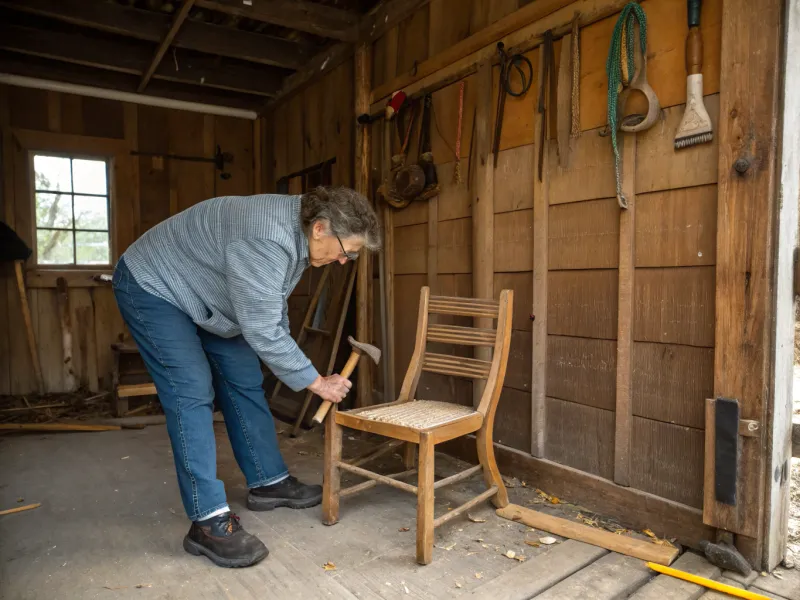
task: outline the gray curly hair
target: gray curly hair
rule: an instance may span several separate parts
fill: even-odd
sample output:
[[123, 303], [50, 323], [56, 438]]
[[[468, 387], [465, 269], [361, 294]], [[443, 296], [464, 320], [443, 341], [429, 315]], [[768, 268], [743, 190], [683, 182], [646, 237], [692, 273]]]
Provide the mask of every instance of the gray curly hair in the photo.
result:
[[376, 213], [365, 196], [351, 189], [344, 187], [320, 187], [301, 195], [301, 217], [304, 230], [308, 233], [316, 221], [324, 221], [331, 234], [344, 238], [358, 237], [364, 239], [364, 249], [377, 252], [381, 247], [381, 234]]

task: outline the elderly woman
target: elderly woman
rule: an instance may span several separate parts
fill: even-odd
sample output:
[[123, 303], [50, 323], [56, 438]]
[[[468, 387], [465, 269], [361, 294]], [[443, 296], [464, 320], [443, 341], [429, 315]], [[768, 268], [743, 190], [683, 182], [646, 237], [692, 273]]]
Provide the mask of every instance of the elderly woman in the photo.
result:
[[307, 389], [332, 403], [342, 401], [352, 384], [338, 374], [323, 378], [289, 335], [287, 298], [307, 268], [356, 259], [360, 250], [378, 250], [381, 238], [375, 213], [363, 196], [346, 188], [318, 188], [301, 196], [264, 195], [214, 198], [198, 204], [150, 229], [123, 254], [114, 272], [113, 285], [119, 308], [153, 379], [166, 416], [183, 505], [192, 524], [182, 544], [188, 553], [207, 556], [220, 567], [247, 567], [266, 557], [269, 551], [258, 538], [245, 532], [229, 508], [223, 484], [216, 476], [216, 445], [212, 421], [213, 401], [221, 408], [233, 451], [249, 487], [247, 505], [250, 510], [270, 510], [278, 507], [307, 508], [321, 503], [321, 486], [303, 484], [289, 474], [279, 449], [273, 419], [265, 399], [260, 359], [285, 385], [296, 391]]

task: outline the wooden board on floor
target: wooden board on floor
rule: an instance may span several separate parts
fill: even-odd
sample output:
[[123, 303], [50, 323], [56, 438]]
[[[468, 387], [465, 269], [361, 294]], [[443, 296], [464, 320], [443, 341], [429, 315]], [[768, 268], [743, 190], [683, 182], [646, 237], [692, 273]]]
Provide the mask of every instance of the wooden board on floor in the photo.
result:
[[640, 559], [633, 558], [614, 553], [610, 553], [580, 571], [565, 579], [538, 596], [538, 600], [584, 600], [588, 598], [624, 598], [638, 588], [652, 577], [652, 573]]
[[495, 600], [499, 598], [506, 600], [527, 600], [539, 594], [605, 555], [607, 551], [596, 546], [573, 540], [566, 540], [565, 542], [552, 546], [548, 551], [538, 555], [475, 589], [468, 597], [474, 600]]
[[548, 397], [546, 401], [547, 421], [547, 433], [545, 447], [545, 456], [549, 459], [568, 466], [609, 479], [613, 478], [614, 468], [614, 412]]
[[[705, 587], [666, 575], [658, 575], [630, 596], [630, 600], [695, 600], [704, 593]], [[708, 562], [705, 557], [690, 551], [685, 553], [678, 558], [672, 566], [672, 568], [710, 579], [718, 579], [722, 570]]]
[[704, 266], [654, 269], [637, 268], [634, 313], [634, 340], [681, 344], [708, 347], [714, 347], [715, 307], [715, 267]]

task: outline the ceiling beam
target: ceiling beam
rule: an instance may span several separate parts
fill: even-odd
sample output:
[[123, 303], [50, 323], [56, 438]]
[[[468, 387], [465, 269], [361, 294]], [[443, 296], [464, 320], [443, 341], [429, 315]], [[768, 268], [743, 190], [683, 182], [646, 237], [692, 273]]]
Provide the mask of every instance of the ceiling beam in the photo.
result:
[[358, 34], [359, 15], [353, 12], [301, 0], [254, 0], [248, 5], [240, 0], [197, 0], [197, 6], [203, 8], [276, 25], [342, 41], [355, 41]]
[[[59, 81], [135, 93], [139, 80], [138, 76], [115, 72], [98, 70], [94, 68], [9, 53], [5, 51], [0, 51], [0, 72], [48, 80]], [[257, 110], [263, 103], [263, 99], [256, 96], [239, 94], [209, 87], [202, 88], [160, 80], [153, 80], [148, 87], [146, 95], [252, 110]]]
[[[78, 33], [39, 29], [23, 26], [1, 24], [0, 29], [0, 48], [18, 53], [101, 69], [140, 76], [147, 68], [153, 51], [147, 43], [128, 38], [110, 39], [103, 37], [92, 37]], [[164, 60], [153, 74], [152, 78], [265, 96], [274, 96], [281, 87], [284, 76], [279, 70], [229, 61], [223, 58], [181, 51], [175, 53], [174, 60]]]
[[196, 0], [184, 0], [178, 12], [175, 16], [170, 28], [161, 41], [151, 62], [147, 69], [144, 73], [137, 89], [139, 93], [143, 92], [157, 68], [158, 68], [164, 55], [169, 48], [188, 15]]
[[[171, 17], [153, 12], [124, 7], [99, 0], [26, 0], [22, 2], [15, 0], [0, 0], [0, 6], [14, 10], [47, 17], [74, 24], [115, 34], [160, 43], [170, 29]], [[312, 49], [304, 44], [230, 28], [189, 21], [184, 25], [172, 44], [177, 47], [295, 70], [301, 68], [313, 55]]]

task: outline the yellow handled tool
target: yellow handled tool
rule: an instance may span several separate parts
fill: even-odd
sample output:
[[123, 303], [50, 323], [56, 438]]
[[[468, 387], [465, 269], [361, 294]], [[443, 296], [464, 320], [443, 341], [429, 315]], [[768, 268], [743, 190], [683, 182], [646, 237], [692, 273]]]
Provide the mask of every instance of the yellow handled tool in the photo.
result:
[[647, 561], [646, 565], [655, 571], [699, 585], [737, 597], [749, 600], [770, 600], [767, 596], [725, 584], [709, 579], [672, 568]]

